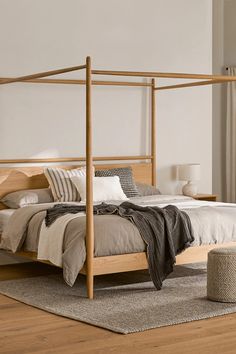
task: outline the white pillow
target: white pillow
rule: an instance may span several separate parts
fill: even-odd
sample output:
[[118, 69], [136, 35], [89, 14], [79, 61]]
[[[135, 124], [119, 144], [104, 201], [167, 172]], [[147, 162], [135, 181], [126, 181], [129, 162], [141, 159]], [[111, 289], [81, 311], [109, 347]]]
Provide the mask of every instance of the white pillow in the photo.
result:
[[[117, 200], [126, 200], [128, 199], [124, 193], [121, 186], [119, 176], [113, 176], [111, 177], [93, 177], [93, 201], [96, 202], [100, 201]], [[81, 197], [81, 201], [86, 202], [86, 176], [72, 176], [71, 179], [73, 183], [78, 191]]]

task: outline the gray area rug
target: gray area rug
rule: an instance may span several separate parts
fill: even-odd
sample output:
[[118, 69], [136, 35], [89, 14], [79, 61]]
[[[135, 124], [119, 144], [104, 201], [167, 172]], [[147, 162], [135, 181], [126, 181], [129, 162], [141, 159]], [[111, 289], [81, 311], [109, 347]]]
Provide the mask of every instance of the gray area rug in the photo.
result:
[[156, 291], [146, 271], [115, 274], [106, 276], [95, 277], [95, 300], [86, 299], [85, 277], [80, 275], [73, 289], [65, 284], [60, 274], [5, 281], [0, 282], [0, 293], [25, 303], [58, 315], [84, 322], [120, 333], [126, 334], [150, 329], [165, 326], [188, 322], [236, 312], [236, 304], [212, 302], [206, 299], [206, 268], [204, 263], [185, 266], [176, 266], [174, 272], [164, 283], [162, 291]]

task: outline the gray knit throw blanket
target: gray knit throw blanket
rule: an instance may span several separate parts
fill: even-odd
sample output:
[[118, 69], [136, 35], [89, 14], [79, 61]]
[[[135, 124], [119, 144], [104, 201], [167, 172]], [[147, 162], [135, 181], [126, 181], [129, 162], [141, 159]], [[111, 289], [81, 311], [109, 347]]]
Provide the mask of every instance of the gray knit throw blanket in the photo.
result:
[[[115, 214], [132, 222], [138, 229], [143, 240], [147, 246], [147, 254], [150, 276], [156, 288], [156, 289], [161, 290], [163, 280], [173, 271], [173, 266], [176, 261], [176, 255], [180, 253], [188, 247], [194, 241], [193, 233], [189, 216], [183, 211], [172, 205], [169, 205], [163, 208], [155, 207], [142, 207], [126, 201], [119, 205], [107, 204], [104, 203], [94, 206], [94, 214], [99, 215], [104, 215]], [[87, 210], [85, 206], [79, 206], [64, 204], [58, 204], [47, 210], [47, 214], [45, 220], [46, 226], [50, 226], [58, 217], [70, 213], [76, 213]]]

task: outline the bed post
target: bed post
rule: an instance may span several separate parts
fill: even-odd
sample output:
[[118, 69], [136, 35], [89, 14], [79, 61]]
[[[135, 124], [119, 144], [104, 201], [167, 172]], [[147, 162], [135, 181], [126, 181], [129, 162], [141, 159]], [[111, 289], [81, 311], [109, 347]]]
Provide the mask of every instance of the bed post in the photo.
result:
[[87, 56], [86, 61], [86, 266], [87, 288], [87, 295], [89, 299], [93, 299], [93, 284], [94, 280], [93, 269], [94, 245], [94, 229], [93, 206], [93, 169], [92, 146], [92, 125], [91, 102], [91, 58]]
[[156, 106], [155, 97], [155, 79], [152, 79], [151, 82], [152, 83], [151, 90], [151, 145], [152, 165], [152, 185], [155, 186], [156, 186], [156, 109], [155, 104]]

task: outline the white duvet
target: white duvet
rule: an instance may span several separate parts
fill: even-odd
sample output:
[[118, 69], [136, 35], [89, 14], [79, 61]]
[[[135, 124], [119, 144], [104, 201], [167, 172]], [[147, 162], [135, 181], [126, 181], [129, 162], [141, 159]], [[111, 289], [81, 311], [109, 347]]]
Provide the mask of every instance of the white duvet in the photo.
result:
[[188, 197], [177, 195], [159, 195], [155, 196], [151, 196], [135, 198], [132, 198], [132, 202], [144, 206], [156, 206], [163, 207], [169, 205], [169, 204], [174, 205], [188, 214], [190, 218], [194, 234], [194, 239], [193, 246], [206, 245], [220, 243], [232, 242], [236, 241], [236, 204], [231, 203], [215, 202], [201, 201]]

